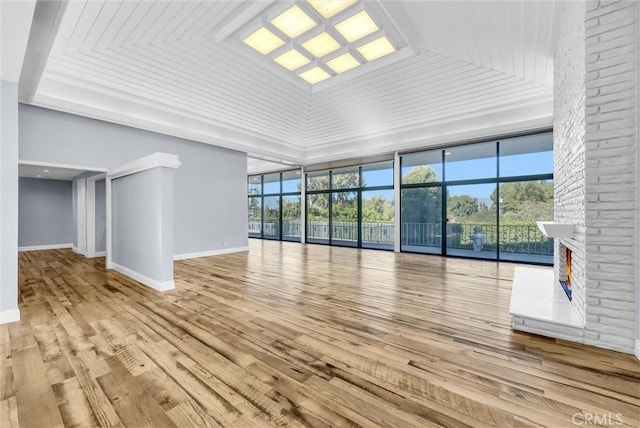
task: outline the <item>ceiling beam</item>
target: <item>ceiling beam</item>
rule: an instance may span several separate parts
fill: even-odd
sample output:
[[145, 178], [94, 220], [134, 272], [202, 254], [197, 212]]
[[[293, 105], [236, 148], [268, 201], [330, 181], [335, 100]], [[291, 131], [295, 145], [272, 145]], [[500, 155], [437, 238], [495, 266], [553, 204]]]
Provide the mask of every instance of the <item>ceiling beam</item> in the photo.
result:
[[215, 34], [215, 39], [217, 43], [225, 40], [241, 28], [248, 22], [262, 12], [274, 2], [273, 0], [264, 0], [266, 1], [249, 2], [245, 2], [235, 10], [233, 15], [228, 18], [224, 26], [219, 29]]
[[46, 1], [38, 0], [35, 6], [35, 11], [33, 15], [33, 24], [29, 35], [27, 47], [19, 83], [19, 101], [25, 103], [31, 103], [35, 95], [52, 47], [66, 9], [68, 2], [67, 0]]

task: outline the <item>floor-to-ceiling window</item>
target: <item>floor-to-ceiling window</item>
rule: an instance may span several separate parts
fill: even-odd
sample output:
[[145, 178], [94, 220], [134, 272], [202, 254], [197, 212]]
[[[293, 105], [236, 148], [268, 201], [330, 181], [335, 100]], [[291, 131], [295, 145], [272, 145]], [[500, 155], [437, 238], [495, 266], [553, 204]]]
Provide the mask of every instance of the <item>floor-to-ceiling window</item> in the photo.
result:
[[312, 243], [322, 243], [336, 245], [371, 248], [393, 249], [394, 233], [393, 161], [312, 172], [308, 172], [306, 185], [307, 193], [307, 232], [306, 241]]
[[[308, 172], [305, 177], [306, 242], [369, 248], [394, 249], [394, 233], [400, 233], [400, 250], [405, 251], [476, 258], [543, 263], [552, 263], [553, 241], [543, 236], [536, 226], [536, 220], [553, 220], [553, 169], [552, 132], [529, 135], [400, 155], [400, 231], [395, 231], [394, 163], [390, 161]], [[248, 176], [249, 237], [300, 241], [302, 230], [301, 175], [299, 170]]]
[[250, 237], [296, 241], [300, 241], [301, 235], [301, 175], [299, 170], [295, 170], [259, 175], [248, 176], [248, 228]]
[[286, 171], [282, 173], [282, 229], [281, 239], [292, 241], [301, 241], [301, 174], [299, 169], [294, 171]]
[[443, 204], [442, 197], [443, 169], [442, 150], [405, 155], [401, 158], [401, 251], [409, 251], [442, 254], [442, 234]]
[[250, 237], [262, 237], [262, 175], [257, 175], [253, 176], [248, 176], [248, 232]]
[[495, 200], [498, 173], [497, 168], [497, 147], [496, 142], [490, 142], [456, 147], [451, 148], [444, 151], [444, 163], [446, 220], [446, 255], [452, 255], [496, 259], [497, 255], [497, 205]]
[[551, 220], [553, 215], [553, 174], [552, 133], [543, 133], [488, 142], [465, 145], [404, 155], [401, 162], [401, 250], [467, 257], [546, 263], [552, 263], [553, 242], [542, 235], [535, 224], [536, 220]]
[[553, 151], [552, 134], [546, 133], [501, 140], [499, 144], [500, 185], [499, 192], [499, 214], [500, 234], [499, 257], [503, 260], [553, 263], [553, 240], [544, 237], [536, 225], [536, 221], [553, 221]]
[[393, 184], [394, 186], [393, 162], [382, 162], [362, 166], [361, 171], [362, 182], [361, 197], [361, 247], [368, 248], [393, 249], [394, 243], [394, 224], [395, 212]]

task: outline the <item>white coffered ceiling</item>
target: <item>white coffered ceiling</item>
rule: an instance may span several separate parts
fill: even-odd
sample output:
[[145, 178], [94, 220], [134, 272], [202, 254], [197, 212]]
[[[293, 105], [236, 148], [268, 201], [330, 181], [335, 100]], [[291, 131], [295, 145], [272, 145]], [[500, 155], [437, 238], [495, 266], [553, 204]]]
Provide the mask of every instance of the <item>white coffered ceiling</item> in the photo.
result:
[[[30, 40], [28, 50], [40, 53], [43, 73], [23, 73], [21, 101], [241, 150], [265, 159], [305, 164], [368, 155], [550, 126], [552, 110], [552, 62], [559, 7], [554, 1], [376, 1], [375, 7], [381, 9], [406, 40], [411, 54], [400, 60], [317, 90], [283, 69], [266, 65], [260, 55], [238, 41], [237, 29], [274, 3], [270, 1], [91, 1], [73, 1], [56, 9], [50, 6], [49, 19], [39, 23], [41, 36]], [[42, 31], [47, 24], [56, 31]]]

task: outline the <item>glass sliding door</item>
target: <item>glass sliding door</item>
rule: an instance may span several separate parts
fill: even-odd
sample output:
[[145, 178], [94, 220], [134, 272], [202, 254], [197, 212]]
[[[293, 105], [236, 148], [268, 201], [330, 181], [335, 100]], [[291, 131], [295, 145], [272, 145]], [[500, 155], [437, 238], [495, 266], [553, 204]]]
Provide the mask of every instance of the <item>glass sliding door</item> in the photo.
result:
[[499, 211], [500, 237], [499, 256], [501, 260], [520, 261], [549, 264], [553, 264], [553, 239], [546, 238], [537, 228], [536, 221], [553, 221], [553, 139], [551, 133], [542, 133], [507, 139], [499, 142], [499, 156], [501, 181], [500, 188], [500, 207]]
[[300, 241], [301, 237], [301, 199], [300, 195], [288, 195], [282, 197], [282, 240]]
[[361, 166], [361, 224], [360, 228], [361, 244], [362, 248], [371, 248], [393, 250], [394, 246], [395, 227], [394, 223], [395, 215], [395, 205], [393, 187], [394, 181], [393, 162], [383, 162]]
[[[332, 192], [331, 201], [331, 243], [335, 245], [352, 246], [358, 246], [359, 242], [359, 227], [358, 192], [356, 191], [360, 186], [360, 167], [350, 167], [331, 170], [331, 188]], [[352, 191], [348, 191], [344, 189], [355, 189]]]
[[301, 170], [294, 170], [292, 171], [286, 171], [282, 173], [282, 239], [289, 241], [301, 241]]
[[335, 245], [354, 246], [358, 246], [358, 196], [357, 192], [348, 191], [332, 192], [331, 227], [331, 243]]
[[248, 229], [250, 237], [258, 237], [258, 238], [262, 236], [262, 198], [259, 196], [249, 197], [248, 202]]
[[306, 188], [307, 192], [306, 201], [306, 242], [329, 244], [330, 242], [329, 220], [330, 194], [330, 171], [324, 170], [322, 171], [316, 171], [307, 173], [306, 180]]
[[280, 173], [263, 174], [263, 238], [270, 239], [280, 239], [280, 219], [281, 215], [280, 210], [280, 198], [279, 194], [281, 190], [281, 178]]
[[541, 180], [536, 181], [508, 182], [500, 185], [500, 208], [499, 212], [500, 220], [500, 259], [512, 261], [523, 261], [541, 263], [553, 263], [553, 240], [544, 236], [537, 227], [536, 221], [553, 221], [553, 180]]
[[394, 199], [393, 190], [363, 190], [361, 193], [362, 202], [361, 241], [361, 247], [366, 248], [394, 249]]
[[440, 184], [443, 179], [443, 150], [430, 151], [406, 155], [402, 157], [401, 178], [401, 250], [405, 251], [435, 254], [442, 254], [443, 250], [442, 231], [442, 188]]
[[263, 238], [272, 239], [280, 239], [280, 196], [265, 196], [263, 199]]
[[405, 251], [435, 254], [442, 254], [442, 190], [440, 186], [401, 189], [401, 250]]
[[484, 184], [458, 185], [446, 185], [447, 196], [446, 201], [447, 216], [446, 221], [446, 255], [493, 259], [497, 258], [497, 200], [498, 196], [496, 183], [486, 183]]
[[307, 194], [306, 209], [307, 211], [306, 216], [307, 222], [306, 226], [307, 242], [312, 243], [329, 243], [329, 203], [330, 193], [319, 193], [315, 194]]

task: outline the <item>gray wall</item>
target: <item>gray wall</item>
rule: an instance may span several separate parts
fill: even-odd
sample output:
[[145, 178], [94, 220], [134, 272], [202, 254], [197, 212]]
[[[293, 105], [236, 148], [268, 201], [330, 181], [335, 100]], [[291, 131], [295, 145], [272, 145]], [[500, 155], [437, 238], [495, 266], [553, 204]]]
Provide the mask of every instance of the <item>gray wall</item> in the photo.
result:
[[26, 105], [19, 105], [20, 144], [20, 158], [26, 160], [70, 164], [110, 169], [155, 152], [164, 152], [178, 155], [182, 164], [174, 173], [174, 239], [174, 254], [181, 254], [247, 246], [246, 211], [246, 154], [235, 151], [133, 128]]
[[17, 83], [1, 80], [0, 85], [0, 311], [16, 310], [18, 306], [17, 253], [18, 233], [18, 164], [18, 87]]
[[74, 239], [73, 220], [72, 181], [51, 180], [28, 178], [19, 178], [19, 214], [18, 243], [19, 247], [60, 244], [72, 244]]
[[112, 237], [113, 247], [112, 252], [113, 262], [160, 282], [173, 281], [173, 178], [174, 170], [167, 168], [155, 168], [149, 170], [112, 180]]
[[95, 230], [96, 236], [95, 238], [96, 252], [102, 252], [106, 251], [106, 195], [105, 180], [103, 179], [95, 182]]

